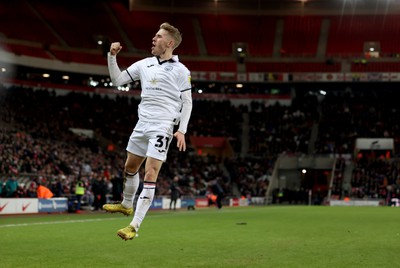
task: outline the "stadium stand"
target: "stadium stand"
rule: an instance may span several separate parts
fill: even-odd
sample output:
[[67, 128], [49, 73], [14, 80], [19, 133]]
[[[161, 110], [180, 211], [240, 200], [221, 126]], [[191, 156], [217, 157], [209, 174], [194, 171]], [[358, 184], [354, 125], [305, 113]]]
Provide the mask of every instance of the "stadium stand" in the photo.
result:
[[191, 70], [203, 71], [214, 72], [236, 72], [237, 70], [237, 65], [235, 61], [207, 61], [201, 60], [203, 61], [199, 61], [185, 60], [185, 65]]
[[97, 40], [102, 38], [112, 40], [122, 40], [122, 38], [115, 29], [112, 19], [107, 12], [103, 5], [105, 3], [101, 1], [72, 2], [68, 5], [61, 5], [56, 2], [30, 1], [34, 9], [40, 16], [44, 22], [42, 28], [46, 27], [51, 29], [60, 36], [65, 43], [67, 47], [94, 49], [98, 47]]
[[[364, 73], [374, 81], [384, 74], [372, 76], [368, 73], [400, 73], [398, 63], [399, 29], [398, 15], [295, 15], [247, 14], [164, 12], [157, 10], [130, 10], [123, 1], [86, 1], [63, 6], [56, 2], [33, 1], [13, 1], [0, 4], [0, 40], [2, 49], [12, 53], [46, 60], [106, 67], [105, 52], [110, 41], [122, 41], [126, 49], [118, 59], [120, 65], [126, 67], [136, 60], [148, 55], [154, 30], [165, 20], [178, 25], [184, 35], [184, 41], [177, 51], [186, 65], [194, 72], [261, 73], [285, 73], [291, 76], [295, 73]], [[170, 181], [175, 173], [181, 176], [181, 186], [186, 195], [206, 195], [209, 181], [221, 179], [226, 196], [266, 196], [271, 182], [276, 162], [280, 155], [322, 155], [337, 156], [336, 169], [331, 189], [332, 195], [339, 199], [345, 197], [386, 199], [400, 194], [397, 156], [400, 148], [398, 96], [397, 83], [341, 83], [291, 83], [251, 84], [246, 90], [230, 90], [238, 80], [233, 78], [230, 84], [206, 78], [206, 83], [194, 81], [199, 89], [208, 89], [211, 84], [220, 95], [195, 96], [193, 113], [189, 128], [193, 136], [226, 137], [234, 150], [234, 157], [227, 159], [201, 154], [191, 144], [189, 152], [182, 154], [171, 148], [170, 162], [162, 171], [157, 187], [157, 195], [167, 195]], [[82, 85], [45, 83], [41, 80], [33, 82], [29, 71], [9, 80], [0, 75], [0, 113], [1, 119], [0, 174], [2, 183], [16, 177], [22, 188], [10, 195], [27, 196], [33, 181], [45, 181], [49, 187], [56, 181], [63, 180], [63, 194], [68, 195], [79, 174], [84, 174], [88, 187], [96, 176], [106, 176], [110, 182], [120, 181], [126, 140], [137, 117], [138, 92], [134, 89], [134, 94], [112, 94], [104, 88], [90, 88], [86, 79]], [[396, 141], [392, 154], [370, 158], [353, 158], [356, 137], [390, 137]], [[306, 188], [284, 187], [272, 193], [273, 202], [307, 203]], [[288, 88], [285, 95], [291, 102], [282, 104], [285, 100], [270, 101], [266, 98], [245, 102], [256, 92], [265, 95]], [[364, 44], [371, 41], [380, 42], [381, 58], [366, 58]], [[234, 43], [245, 43], [247, 47], [244, 64], [240, 63], [234, 50]], [[70, 128], [90, 129], [96, 134], [94, 138], [78, 136], [70, 132]], [[328, 22], [326, 45], [322, 44], [321, 28], [324, 21]], [[347, 160], [349, 156], [355, 166], [350, 178], [346, 174]], [[99, 38], [106, 42], [103, 47], [96, 44]], [[327, 89], [327, 95], [318, 94], [321, 89]], [[116, 200], [120, 193], [110, 192]], [[12, 14], [17, 11], [22, 20]], [[358, 76], [351, 76], [352, 81], [357, 81]], [[344, 188], [348, 181], [350, 188]]]
[[17, 44], [9, 43], [4, 43], [0, 42], [2, 48], [6, 51], [16, 54], [16, 55], [20, 55], [32, 57], [36, 57], [46, 59], [54, 59], [54, 58], [51, 53], [41, 46], [28, 44], [23, 44], [15, 43]]
[[280, 72], [285, 73], [308, 72], [340, 72], [341, 67], [339, 63], [328, 64], [325, 62], [259, 62], [249, 62], [246, 63], [248, 72]]
[[398, 15], [392, 15], [356, 15], [352, 16], [348, 15], [342, 16], [330, 16], [329, 19], [331, 23], [328, 40], [327, 52], [327, 56], [342, 56], [347, 57], [356, 56], [360, 56], [364, 50], [364, 43], [373, 41], [380, 42], [381, 48], [381, 52], [385, 55], [392, 55], [398, 53], [399, 41], [397, 37], [398, 35]]
[[322, 18], [321, 16], [286, 16], [284, 19], [284, 26], [282, 44], [282, 50], [284, 50], [284, 57], [291, 56], [316, 57], [316, 55], [320, 37]]
[[400, 67], [398, 62], [376, 62], [370, 61], [363, 63], [359, 61], [352, 63], [351, 68], [352, 72], [356, 72], [356, 73], [360, 72], [365, 73], [385, 73], [396, 72], [400, 72]]
[[[265, 14], [250, 15], [245, 14], [165, 12], [148, 10], [138, 10], [130, 11], [124, 1], [86, 1], [80, 4], [78, 8], [75, 4], [65, 5], [32, 0], [33, 1], [16, 1], [3, 7], [2, 25], [0, 25], [1, 39], [7, 50], [19, 55], [26, 55], [49, 59], [57, 59], [64, 62], [83, 62], [98, 65], [104, 64], [99, 55], [105, 54], [110, 41], [121, 41], [125, 46], [125, 58], [141, 58], [148, 55], [153, 31], [162, 22], [167, 21], [178, 24], [184, 36], [184, 41], [177, 51], [191, 66], [192, 71], [203, 71], [207, 69], [231, 72], [244, 71], [234, 66], [239, 62], [234, 48], [236, 43], [245, 45], [245, 71], [250, 72], [319, 72], [344, 72], [346, 68], [343, 64], [348, 59], [359, 59], [365, 56], [365, 44], [369, 42], [379, 43], [381, 57], [396, 59], [399, 54], [398, 47], [398, 15], [392, 14], [383, 15], [377, 14], [372, 17], [368, 15], [287, 15], [281, 16]], [[350, 70], [356, 72], [383, 71], [397, 72], [397, 65], [390, 60], [373, 59], [370, 69], [352, 64]], [[19, 16], [24, 17], [24, 22], [9, 15], [11, 10], [18, 10]], [[326, 45], [323, 41], [325, 34], [322, 30], [323, 21], [327, 21], [326, 36]], [[216, 67], [212, 62], [222, 63]], [[103, 41], [103, 45], [98, 44], [99, 39]], [[294, 60], [282, 60], [290, 58], [299, 58]], [[269, 59], [260, 62], [260, 58]], [[87, 21], [88, 13], [91, 19]], [[321, 55], [316, 54], [320, 50]]]
[[46, 25], [41, 18], [33, 9], [29, 2], [23, 1], [13, 1], [9, 3], [1, 3], [1, 15], [0, 32], [7, 38], [12, 39], [25, 40], [42, 44], [49, 44], [60, 45], [59, 41], [49, 28]]

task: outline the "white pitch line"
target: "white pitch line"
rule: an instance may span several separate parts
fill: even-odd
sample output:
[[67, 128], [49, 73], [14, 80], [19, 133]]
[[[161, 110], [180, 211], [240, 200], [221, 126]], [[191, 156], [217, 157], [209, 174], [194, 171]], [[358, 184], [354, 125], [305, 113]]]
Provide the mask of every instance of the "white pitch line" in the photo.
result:
[[29, 226], [36, 225], [47, 225], [56, 224], [75, 223], [93, 222], [109, 220], [122, 219], [119, 217], [113, 217], [115, 218], [110, 218], [94, 219], [76, 220], [57, 221], [42, 222], [30, 223], [12, 224], [0, 225], [0, 228], [15, 227]]
[[[0, 225], [0, 229], [2, 228], [19, 227], [37, 225], [47, 225], [56, 224], [75, 223], [94, 222], [108, 220], [125, 219], [122, 217], [112, 217], [114, 218], [110, 218], [88, 219], [76, 220], [56, 221], [42, 222], [30, 223], [10, 224]], [[256, 208], [247, 208], [243, 210], [216, 210], [202, 211], [201, 214], [208, 214], [213, 215], [211, 214], [228, 213], [238, 213], [242, 214], [248, 212], [250, 212], [256, 210]], [[176, 213], [157, 215], [148, 215], [148, 217], [158, 217], [191, 216], [196, 215], [198, 214], [193, 211], [186, 213], [180, 213], [174, 214]]]

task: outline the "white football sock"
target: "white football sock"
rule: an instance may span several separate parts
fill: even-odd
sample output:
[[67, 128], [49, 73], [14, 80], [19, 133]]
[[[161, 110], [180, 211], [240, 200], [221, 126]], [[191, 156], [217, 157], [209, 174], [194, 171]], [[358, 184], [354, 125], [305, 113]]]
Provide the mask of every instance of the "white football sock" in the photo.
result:
[[135, 197], [139, 184], [139, 176], [138, 172], [134, 173], [125, 172], [124, 184], [123, 193], [123, 200], [121, 204], [126, 208], [130, 208], [133, 207], [133, 201]]
[[132, 222], [131, 221], [130, 225], [133, 226], [137, 232], [144, 218], [152, 203], [155, 193], [156, 183], [154, 182], [144, 182], [144, 186], [142, 191], [137, 201], [135, 212]]

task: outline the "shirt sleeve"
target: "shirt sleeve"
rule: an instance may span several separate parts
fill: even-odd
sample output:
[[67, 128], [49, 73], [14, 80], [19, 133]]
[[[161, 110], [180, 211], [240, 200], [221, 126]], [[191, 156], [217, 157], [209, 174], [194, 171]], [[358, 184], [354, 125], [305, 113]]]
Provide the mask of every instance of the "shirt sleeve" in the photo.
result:
[[181, 89], [182, 107], [180, 121], [178, 131], [184, 134], [186, 134], [187, 130], [187, 128], [191, 114], [192, 108], [192, 99], [191, 86], [191, 82], [190, 71], [189, 73], [188, 69], [183, 78], [184, 80], [181, 84]]
[[108, 68], [111, 80], [114, 86], [119, 86], [124, 85], [128, 83], [133, 82], [133, 80], [131, 76], [128, 72], [129, 71], [121, 71], [117, 63], [116, 56], [109, 53], [107, 58], [108, 60]]

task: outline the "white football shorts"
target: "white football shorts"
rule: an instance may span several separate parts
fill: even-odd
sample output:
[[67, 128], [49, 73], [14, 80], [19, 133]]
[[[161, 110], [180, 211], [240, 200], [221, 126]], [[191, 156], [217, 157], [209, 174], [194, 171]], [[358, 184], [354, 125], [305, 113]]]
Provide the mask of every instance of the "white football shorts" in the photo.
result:
[[126, 150], [131, 153], [143, 157], [151, 157], [163, 161], [167, 160], [167, 155], [169, 147], [173, 138], [173, 131], [174, 125], [166, 123], [159, 123], [143, 122], [139, 120], [136, 125], [129, 139], [128, 144]]

